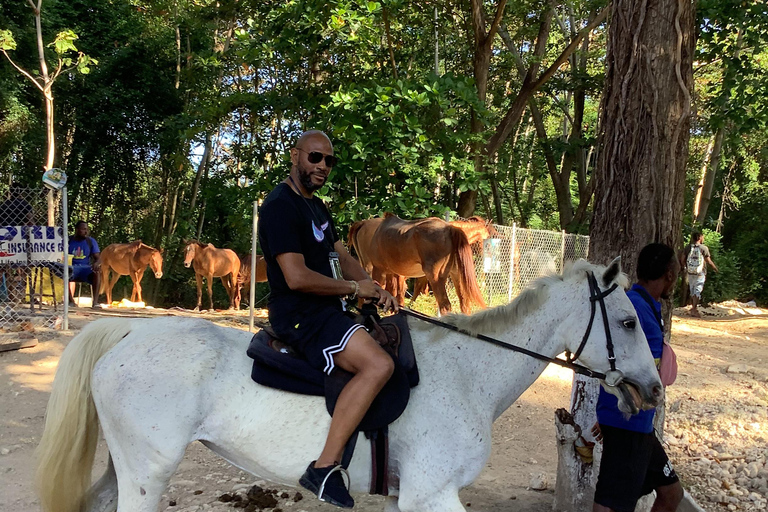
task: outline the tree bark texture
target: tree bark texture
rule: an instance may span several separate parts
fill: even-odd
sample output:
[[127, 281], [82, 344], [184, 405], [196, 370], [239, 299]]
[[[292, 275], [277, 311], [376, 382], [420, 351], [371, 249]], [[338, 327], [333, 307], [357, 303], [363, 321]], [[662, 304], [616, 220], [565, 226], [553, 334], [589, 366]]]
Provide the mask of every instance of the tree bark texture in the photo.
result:
[[601, 150], [595, 172], [594, 216], [590, 228], [590, 256], [595, 263], [606, 264], [617, 255], [622, 255], [622, 268], [633, 278], [638, 252], [649, 242], [663, 242], [676, 249], [681, 247], [680, 232], [682, 216], [693, 82], [692, 63], [694, 52], [694, 9], [691, 0], [668, 2], [660, 0], [618, 0], [614, 2], [608, 42], [606, 79], [600, 134]]

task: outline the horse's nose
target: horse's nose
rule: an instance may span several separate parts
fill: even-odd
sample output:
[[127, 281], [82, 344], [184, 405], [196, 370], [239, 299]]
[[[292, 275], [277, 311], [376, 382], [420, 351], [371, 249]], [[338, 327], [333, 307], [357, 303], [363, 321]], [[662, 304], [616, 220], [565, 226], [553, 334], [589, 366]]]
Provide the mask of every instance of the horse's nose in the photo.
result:
[[663, 400], [664, 392], [662, 385], [655, 385], [652, 389], [651, 391], [653, 400], [654, 400], [655, 404], [659, 404]]
[[160, 278], [162, 278], [163, 274], [162, 272], [156, 272], [155, 275], [155, 277], [159, 279]]
[[184, 262], [184, 264], [185, 268], [189, 268], [191, 264], [190, 262]]

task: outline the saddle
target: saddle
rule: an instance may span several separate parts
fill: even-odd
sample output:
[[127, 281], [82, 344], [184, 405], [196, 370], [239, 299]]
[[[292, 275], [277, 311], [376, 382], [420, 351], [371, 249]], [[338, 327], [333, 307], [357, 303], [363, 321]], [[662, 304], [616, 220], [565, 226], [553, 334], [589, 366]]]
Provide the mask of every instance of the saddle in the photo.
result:
[[[368, 310], [364, 307], [355, 320], [366, 327], [369, 333], [394, 360], [395, 368], [392, 377], [377, 396], [358, 427], [371, 442], [373, 465], [372, 494], [387, 494], [387, 453], [388, 447], [387, 426], [398, 418], [406, 408], [410, 395], [410, 389], [419, 383], [419, 374], [407, 321], [404, 315], [398, 314], [380, 319], [374, 310]], [[308, 361], [286, 344], [280, 341], [275, 333], [268, 327], [254, 335], [247, 351], [248, 356], [254, 360], [251, 375], [253, 380], [262, 385], [294, 393], [318, 396], [324, 396], [328, 413], [332, 416], [339, 394], [354, 375], [336, 366], [330, 376], [310, 365]], [[351, 459], [358, 435], [353, 435], [345, 450], [343, 464], [345, 468]]]

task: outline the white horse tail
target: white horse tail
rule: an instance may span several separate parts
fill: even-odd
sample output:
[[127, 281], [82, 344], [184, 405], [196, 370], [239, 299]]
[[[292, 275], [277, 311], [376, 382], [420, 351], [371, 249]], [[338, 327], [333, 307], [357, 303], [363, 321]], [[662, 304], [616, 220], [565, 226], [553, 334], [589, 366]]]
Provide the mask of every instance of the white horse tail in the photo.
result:
[[85, 509], [99, 432], [98, 417], [91, 390], [91, 375], [96, 362], [131, 331], [131, 319], [118, 318], [99, 320], [88, 325], [67, 346], [60, 359], [47, 408], [44, 432], [36, 452], [38, 463], [36, 474], [36, 485], [44, 512], [79, 512]]

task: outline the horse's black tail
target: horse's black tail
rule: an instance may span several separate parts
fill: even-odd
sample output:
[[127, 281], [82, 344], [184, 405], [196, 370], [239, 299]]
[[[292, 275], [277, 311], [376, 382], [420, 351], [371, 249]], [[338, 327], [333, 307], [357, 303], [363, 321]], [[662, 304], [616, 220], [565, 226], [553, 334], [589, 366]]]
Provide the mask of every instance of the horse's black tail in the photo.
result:
[[457, 288], [460, 298], [463, 296], [467, 297], [473, 302], [483, 308], [487, 307], [486, 303], [479, 288], [474, 268], [474, 264], [471, 247], [465, 234], [461, 229], [451, 226], [453, 244], [456, 254], [456, 260], [458, 267], [459, 282]]

